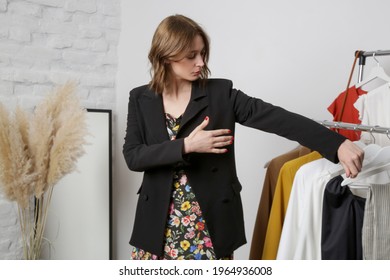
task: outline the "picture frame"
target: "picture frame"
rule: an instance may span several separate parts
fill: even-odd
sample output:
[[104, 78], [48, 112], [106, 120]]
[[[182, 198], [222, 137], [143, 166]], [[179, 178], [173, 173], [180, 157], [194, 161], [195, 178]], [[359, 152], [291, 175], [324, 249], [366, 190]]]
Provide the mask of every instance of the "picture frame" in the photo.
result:
[[85, 145], [85, 154], [78, 159], [76, 171], [65, 176], [54, 188], [44, 236], [41, 259], [68, 260], [112, 260], [112, 254], [112, 128], [112, 111], [107, 109], [87, 109], [88, 144]]

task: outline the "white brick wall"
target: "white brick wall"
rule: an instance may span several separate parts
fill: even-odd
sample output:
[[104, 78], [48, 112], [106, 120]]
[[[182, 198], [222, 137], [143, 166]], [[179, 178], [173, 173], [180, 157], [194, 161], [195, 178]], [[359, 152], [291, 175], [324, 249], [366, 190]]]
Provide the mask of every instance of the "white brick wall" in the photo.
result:
[[20, 233], [20, 229], [18, 221], [18, 212], [16, 203], [10, 202], [5, 199], [0, 192], [0, 259], [23, 259], [23, 250]]
[[[0, 101], [11, 109], [18, 103], [28, 109], [33, 108], [55, 86], [71, 80], [78, 82], [78, 93], [84, 106], [88, 108], [96, 108], [115, 109], [115, 85], [118, 59], [116, 54], [120, 31], [120, 0], [0, 0]], [[22, 250], [17, 219], [17, 208], [15, 204], [7, 201], [0, 192], [0, 259], [17, 259], [22, 258]]]

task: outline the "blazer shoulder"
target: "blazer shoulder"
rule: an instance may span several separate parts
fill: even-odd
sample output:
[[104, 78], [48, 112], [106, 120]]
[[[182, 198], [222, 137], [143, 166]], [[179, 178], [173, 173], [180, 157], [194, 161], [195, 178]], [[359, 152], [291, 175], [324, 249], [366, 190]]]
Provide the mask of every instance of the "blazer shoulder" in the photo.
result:
[[233, 84], [233, 82], [232, 81], [228, 79], [218, 78], [214, 78], [212, 79], [208, 79], [207, 82], [207, 86], [209, 87], [226, 88], [232, 88]]
[[148, 84], [146, 84], [133, 88], [130, 92], [130, 96], [134, 98], [138, 98], [143, 95], [146, 94], [151, 94], [152, 92], [152, 90], [150, 89]]
[[231, 80], [227, 79], [209, 79], [206, 84], [206, 90], [209, 94], [209, 98], [216, 100], [220, 100], [228, 98], [229, 100], [232, 95], [233, 91], [234, 93], [233, 83]]

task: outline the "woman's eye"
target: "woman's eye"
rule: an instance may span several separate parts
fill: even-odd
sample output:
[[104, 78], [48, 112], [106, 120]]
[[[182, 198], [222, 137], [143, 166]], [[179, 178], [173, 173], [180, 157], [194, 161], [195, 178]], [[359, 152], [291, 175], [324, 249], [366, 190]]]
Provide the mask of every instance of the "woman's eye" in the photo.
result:
[[194, 59], [196, 56], [196, 54], [194, 53], [192, 53], [188, 55], [187, 58], [190, 59]]

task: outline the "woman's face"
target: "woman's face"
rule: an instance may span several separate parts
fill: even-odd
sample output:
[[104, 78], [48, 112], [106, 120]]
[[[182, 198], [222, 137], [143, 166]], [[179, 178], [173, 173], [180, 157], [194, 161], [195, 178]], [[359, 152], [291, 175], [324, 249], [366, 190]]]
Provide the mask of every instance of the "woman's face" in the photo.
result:
[[201, 36], [197, 35], [194, 39], [190, 50], [187, 52], [169, 61], [171, 68], [172, 73], [174, 78], [178, 80], [182, 80], [193, 81], [198, 79], [201, 73], [201, 70], [204, 65], [204, 44], [203, 40]]

